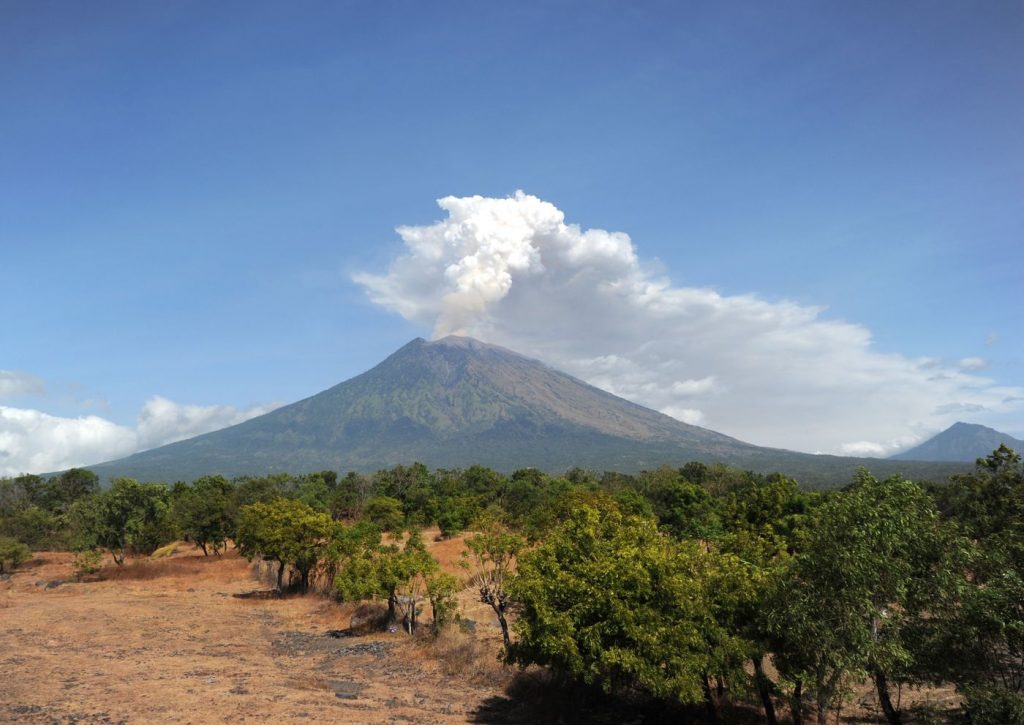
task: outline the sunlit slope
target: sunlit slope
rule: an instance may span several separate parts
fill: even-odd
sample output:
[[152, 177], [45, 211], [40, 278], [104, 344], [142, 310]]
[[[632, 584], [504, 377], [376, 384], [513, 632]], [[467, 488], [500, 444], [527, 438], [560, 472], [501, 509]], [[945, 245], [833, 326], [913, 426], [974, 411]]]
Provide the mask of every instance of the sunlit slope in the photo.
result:
[[414, 340], [369, 371], [311, 397], [232, 427], [93, 467], [102, 476], [128, 475], [151, 480], [189, 479], [208, 473], [235, 475], [285, 471], [296, 473], [322, 469], [370, 471], [400, 463], [422, 462], [429, 467], [463, 467], [477, 463], [505, 471], [531, 466], [558, 473], [573, 466], [629, 472], [666, 464], [677, 466], [691, 460], [726, 463], [762, 471], [782, 470], [813, 486], [848, 483], [857, 465], [865, 462], [879, 475], [899, 469], [910, 475], [943, 479], [953, 468], [810, 455], [753, 446], [719, 433], [685, 423], [610, 394], [538, 362], [505, 349], [460, 336], [436, 341]]

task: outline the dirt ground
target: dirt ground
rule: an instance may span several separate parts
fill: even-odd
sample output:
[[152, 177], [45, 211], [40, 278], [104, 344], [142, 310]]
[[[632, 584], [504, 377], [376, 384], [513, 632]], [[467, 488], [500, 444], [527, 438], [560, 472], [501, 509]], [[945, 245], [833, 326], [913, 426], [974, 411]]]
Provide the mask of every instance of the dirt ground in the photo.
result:
[[[315, 595], [268, 598], [257, 595], [270, 588], [236, 552], [207, 557], [183, 543], [170, 558], [134, 561], [122, 568], [108, 566], [101, 581], [74, 582], [69, 553], [44, 552], [0, 584], [0, 723], [127, 723], [298, 722], [387, 723], [685, 722], [694, 720], [683, 710], [639, 711], [591, 695], [551, 694], [552, 687], [498, 664], [501, 636], [492, 612], [465, 590], [459, 606], [473, 633], [454, 632], [433, 643], [428, 637], [415, 642], [401, 631], [339, 638], [329, 633], [348, 628], [353, 608]], [[870, 688], [864, 688], [843, 712], [842, 722], [884, 723]], [[444, 568], [458, 573], [462, 540], [433, 541], [428, 531], [425, 541]], [[942, 712], [955, 702], [949, 690], [910, 692], [907, 698]], [[760, 722], [761, 712], [748, 709], [723, 714], [733, 722]]]
[[[407, 722], [438, 723], [477, 721], [479, 705], [501, 694], [503, 675], [497, 663], [482, 677], [449, 677], [440, 663], [402, 632], [335, 638], [327, 632], [348, 628], [352, 609], [316, 596], [264, 599], [233, 596], [268, 588], [254, 577], [251, 565], [234, 552], [208, 558], [186, 546], [168, 560], [132, 562], [110, 580], [74, 583], [68, 553], [41, 553], [0, 587], [0, 722], [37, 723], [109, 722], [114, 723], [169, 723], [325, 721], [363, 723]], [[497, 627], [479, 636], [494, 636], [495, 658], [501, 642]]]

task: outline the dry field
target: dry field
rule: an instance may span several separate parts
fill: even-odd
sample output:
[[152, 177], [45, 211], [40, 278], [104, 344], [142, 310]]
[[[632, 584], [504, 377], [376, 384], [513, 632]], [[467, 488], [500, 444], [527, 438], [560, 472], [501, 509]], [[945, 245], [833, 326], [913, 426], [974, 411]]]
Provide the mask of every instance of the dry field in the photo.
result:
[[[685, 722], [697, 719], [693, 710], [635, 708], [588, 693], [566, 693], [530, 674], [517, 676], [496, 661], [502, 638], [491, 611], [465, 590], [460, 601], [463, 616], [476, 623], [473, 636], [458, 632], [414, 641], [402, 632], [336, 638], [328, 632], [347, 628], [354, 608], [314, 595], [283, 598], [238, 597], [270, 588], [236, 552], [207, 557], [183, 544], [171, 558], [133, 561], [123, 568], [108, 567], [99, 581], [74, 582], [68, 553], [42, 553], [0, 585], [0, 723], [113, 723], [308, 722], [387, 723]], [[844, 722], [883, 723], [871, 690], [866, 687], [843, 712]], [[462, 540], [434, 542], [427, 531], [428, 546], [445, 569], [457, 573]], [[915, 692], [911, 698], [943, 709], [952, 703], [949, 691]], [[758, 722], [761, 714], [753, 709], [724, 712], [726, 722]]]
[[[204, 723], [208, 722], [307, 721], [374, 723], [395, 722], [441, 723], [489, 720], [487, 705], [498, 701], [509, 675], [496, 661], [501, 632], [477, 614], [478, 633], [472, 642], [455, 641], [428, 651], [401, 632], [335, 639], [326, 632], [347, 628], [352, 610], [317, 596], [264, 599], [233, 596], [267, 588], [255, 579], [250, 564], [233, 552], [220, 557], [204, 557], [187, 546], [167, 560], [132, 562], [122, 570], [107, 569], [107, 580], [73, 583], [69, 553], [42, 553], [0, 586], [0, 721], [24, 723], [124, 722]], [[463, 665], [444, 658], [480, 655], [484, 649], [494, 653], [475, 672], [448, 674]], [[460, 544], [442, 541], [440, 555]], [[69, 581], [49, 589], [46, 582]]]

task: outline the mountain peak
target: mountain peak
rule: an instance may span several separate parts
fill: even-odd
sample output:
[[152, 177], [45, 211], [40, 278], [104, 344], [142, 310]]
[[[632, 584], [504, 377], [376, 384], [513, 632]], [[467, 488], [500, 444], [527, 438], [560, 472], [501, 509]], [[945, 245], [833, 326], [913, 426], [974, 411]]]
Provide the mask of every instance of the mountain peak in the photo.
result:
[[1024, 442], [1013, 437], [984, 425], [968, 423], [960, 421], [916, 447], [890, 457], [895, 460], [942, 461], [952, 461], [973, 462], [988, 455], [1002, 443], [1018, 451], [1024, 450]]
[[[146, 480], [181, 480], [219, 472], [229, 476], [324, 470], [368, 472], [418, 461], [432, 468], [461, 468], [476, 464], [507, 472], [528, 466], [559, 473], [572, 467], [629, 472], [698, 460], [727, 463], [764, 472], [779, 471], [821, 483], [823, 468], [842, 470], [835, 482], [848, 482], [860, 460], [815, 456], [754, 446], [716, 432], [688, 424], [614, 395], [518, 353], [465, 336], [451, 335], [436, 340], [414, 339], [372, 369], [310, 397], [224, 429], [92, 467], [101, 477], [130, 476]], [[870, 462], [876, 473], [893, 472], [894, 463]], [[900, 464], [901, 471], [914, 464]]]

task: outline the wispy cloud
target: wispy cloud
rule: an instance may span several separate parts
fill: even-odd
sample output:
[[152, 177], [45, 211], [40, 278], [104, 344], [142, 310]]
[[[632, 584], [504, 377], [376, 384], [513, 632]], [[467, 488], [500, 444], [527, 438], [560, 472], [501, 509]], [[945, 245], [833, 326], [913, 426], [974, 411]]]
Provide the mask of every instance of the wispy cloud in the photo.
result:
[[44, 381], [37, 377], [21, 371], [9, 370], [0, 370], [0, 399], [33, 395], [42, 395], [47, 391]]
[[461, 332], [533, 355], [605, 389], [667, 413], [755, 443], [808, 451], [886, 455], [954, 422], [958, 405], [1005, 412], [1024, 391], [975, 375], [978, 360], [966, 357], [959, 365], [946, 365], [936, 358], [916, 358], [875, 350], [870, 331], [862, 325], [824, 317], [823, 308], [763, 299], [754, 294], [726, 296], [708, 288], [679, 287], [642, 260], [628, 235], [566, 223], [562, 211], [541, 199], [519, 192], [510, 198], [446, 197], [438, 202], [448, 217], [433, 224], [397, 228], [405, 248], [382, 274], [363, 272], [354, 276], [373, 302], [433, 329], [435, 336]]

